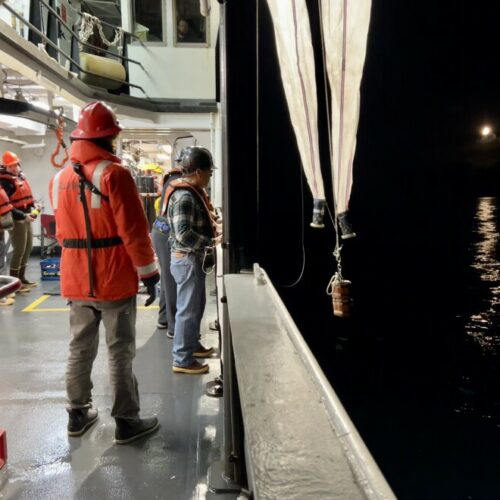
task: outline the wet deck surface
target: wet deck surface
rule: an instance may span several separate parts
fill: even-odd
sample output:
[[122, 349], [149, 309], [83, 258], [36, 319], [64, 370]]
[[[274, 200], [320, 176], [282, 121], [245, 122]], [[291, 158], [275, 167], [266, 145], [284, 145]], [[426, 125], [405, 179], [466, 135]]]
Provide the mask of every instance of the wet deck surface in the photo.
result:
[[[114, 421], [110, 416], [111, 399], [105, 341], [101, 334], [99, 353], [93, 369], [94, 402], [100, 413], [98, 423], [81, 438], [69, 438], [66, 433], [67, 417], [65, 409], [64, 375], [69, 334], [67, 305], [60, 296], [45, 297], [40, 286], [25, 296], [17, 296], [15, 306], [0, 308], [0, 428], [7, 429], [8, 449], [8, 462], [0, 471], [0, 499], [94, 499], [109, 498], [132, 499], [200, 499], [213, 497], [207, 486], [207, 471], [209, 463], [219, 459], [222, 446], [222, 399], [204, 396], [205, 384], [221, 373], [218, 353], [209, 361], [210, 373], [200, 376], [172, 374], [171, 343], [163, 331], [155, 329], [158, 309], [139, 307], [137, 318], [137, 353], [133, 368], [139, 382], [142, 416], [157, 414], [161, 424], [160, 430], [149, 438], [121, 446], [113, 444]], [[207, 309], [202, 325], [202, 343], [218, 348], [218, 334], [209, 330], [208, 325], [215, 317], [215, 297], [207, 295]], [[39, 277], [39, 261], [35, 258], [30, 265], [30, 279]], [[211, 276], [207, 281], [207, 292], [215, 286]], [[145, 296], [138, 296], [138, 305], [143, 304]], [[53, 288], [54, 283], [44, 283], [43, 288]]]

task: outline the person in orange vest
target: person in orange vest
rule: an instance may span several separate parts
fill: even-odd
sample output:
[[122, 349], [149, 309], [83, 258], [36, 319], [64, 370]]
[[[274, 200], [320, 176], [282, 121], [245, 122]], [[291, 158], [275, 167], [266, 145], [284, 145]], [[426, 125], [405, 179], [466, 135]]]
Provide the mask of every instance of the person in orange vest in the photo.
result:
[[61, 294], [70, 301], [70, 330], [71, 336], [66, 374], [66, 387], [69, 405], [68, 436], [82, 436], [96, 421], [99, 413], [92, 406], [92, 394], [91, 371], [98, 347], [98, 332], [101, 319], [105, 327], [113, 398], [111, 415], [116, 420], [115, 443], [124, 444], [156, 431], [160, 425], [156, 417], [139, 418], [140, 405], [137, 381], [132, 370], [132, 364], [136, 349], [136, 295], [138, 291], [138, 275], [149, 292], [148, 306], [155, 298], [155, 288], [159, 278], [147, 222], [133, 177], [115, 154], [115, 141], [122, 128], [110, 107], [102, 102], [92, 102], [82, 109], [76, 129], [71, 134], [71, 165], [63, 169], [50, 181], [49, 194], [56, 221], [56, 235], [62, 249], [61, 262]]
[[25, 293], [29, 292], [31, 288], [36, 286], [36, 283], [29, 281], [26, 277], [26, 267], [32, 250], [33, 240], [32, 222], [35, 220], [38, 213], [36, 209], [31, 188], [20, 168], [21, 161], [17, 155], [10, 151], [5, 151], [2, 157], [2, 165], [0, 168], [0, 185], [5, 191], [8, 196], [13, 209], [12, 213], [14, 221], [14, 225], [10, 232], [13, 251], [10, 263], [10, 275], [19, 278], [22, 284], [21, 288], [17, 291], [21, 293]]
[[[5, 230], [12, 229], [13, 225], [12, 211], [14, 207], [11, 204], [8, 196], [5, 192], [3, 188], [0, 187], [0, 275], [4, 274], [4, 269], [6, 257]], [[0, 298], [0, 306], [9, 306], [15, 303], [13, 295], [4, 298]]]

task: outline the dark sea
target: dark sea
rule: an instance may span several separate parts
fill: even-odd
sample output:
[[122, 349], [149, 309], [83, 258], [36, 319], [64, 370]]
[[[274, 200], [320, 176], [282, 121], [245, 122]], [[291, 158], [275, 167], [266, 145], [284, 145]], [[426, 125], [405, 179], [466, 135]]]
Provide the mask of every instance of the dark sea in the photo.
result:
[[[351, 280], [355, 314], [349, 319], [334, 318], [326, 287], [335, 270], [333, 226], [328, 219], [324, 230], [310, 229], [312, 198], [303, 176], [295, 136], [290, 121], [275, 50], [273, 27], [265, 1], [228, 3], [228, 141], [231, 176], [229, 190], [234, 215], [230, 238], [241, 268], [258, 262], [266, 269], [307, 342], [399, 500], [500, 499], [500, 219], [500, 139], [480, 141], [479, 128], [487, 123], [500, 135], [499, 8], [492, 1], [401, 2], [374, 0], [361, 93], [361, 104], [350, 211], [357, 237], [344, 243], [342, 251], [344, 278]], [[320, 152], [327, 199], [331, 204], [328, 137], [328, 89], [324, 86], [317, 0], [307, 0], [315, 54]]]
[[[369, 182], [354, 196], [353, 219], [358, 236], [343, 243], [344, 276], [351, 280], [355, 309], [351, 319], [334, 318], [325, 288], [334, 266], [332, 238], [306, 228], [306, 267], [302, 282], [293, 288], [277, 287], [316, 357], [391, 486], [399, 499], [500, 499], [500, 216], [498, 192], [500, 165], [485, 167], [451, 163], [428, 183], [422, 177], [430, 174], [428, 168], [416, 173], [408, 163], [409, 170], [384, 182]], [[297, 261], [289, 269], [300, 270], [300, 248], [293, 250]], [[277, 283], [284, 285], [285, 276], [282, 269], [275, 274]]]

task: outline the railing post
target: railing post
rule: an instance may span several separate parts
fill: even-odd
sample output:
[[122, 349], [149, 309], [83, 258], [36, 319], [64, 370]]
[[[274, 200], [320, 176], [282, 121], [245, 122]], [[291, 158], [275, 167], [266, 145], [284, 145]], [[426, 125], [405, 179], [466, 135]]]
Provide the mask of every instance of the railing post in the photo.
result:
[[211, 491], [218, 494], [225, 493], [235, 493], [243, 490], [244, 470], [243, 432], [238, 388], [234, 364], [234, 354], [232, 348], [231, 336], [229, 322], [228, 308], [224, 290], [221, 299], [223, 306], [222, 337], [223, 382], [224, 392], [223, 401], [224, 425], [223, 429], [224, 447], [222, 461], [211, 463], [208, 474], [208, 486]]
[[[47, 13], [47, 22], [46, 35], [54, 44], [58, 45], [59, 31], [59, 24], [57, 19], [49, 10]], [[57, 51], [49, 44], [46, 49], [48, 54], [59, 62], [59, 55]], [[49, 5], [54, 9], [56, 8], [55, 4], [55, 0], [48, 0]], [[63, 65], [65, 62], [63, 60]]]
[[[79, 42], [78, 38], [71, 33], [71, 37], [70, 56], [71, 59], [70, 64], [70, 71], [77, 73], [79, 72], [80, 58], [80, 53]], [[75, 25], [71, 28], [75, 31]]]
[[[126, 74], [125, 79], [126, 82], [130, 83], [129, 78], [130, 78], [129, 73], [129, 61], [125, 58], [128, 58], [128, 45], [130, 42], [130, 34], [124, 33], [122, 38], [121, 57], [121, 62], [125, 69]], [[120, 89], [120, 93], [130, 94], [130, 86], [125, 85]]]
[[[39, 1], [35, 0], [30, 0], [29, 11], [29, 22], [39, 30], [43, 32], [41, 12], [41, 5]], [[42, 42], [42, 38], [38, 34], [31, 30], [28, 30], [28, 40], [35, 45], [38, 46], [38, 44]]]

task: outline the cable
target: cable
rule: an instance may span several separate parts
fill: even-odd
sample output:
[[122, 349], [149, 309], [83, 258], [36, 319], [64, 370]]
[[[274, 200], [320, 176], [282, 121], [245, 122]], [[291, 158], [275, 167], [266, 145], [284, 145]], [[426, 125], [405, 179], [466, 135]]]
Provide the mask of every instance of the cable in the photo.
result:
[[304, 225], [305, 227], [304, 219], [305, 215], [304, 202], [304, 189], [303, 172], [299, 163], [299, 168], [301, 184], [301, 236], [302, 258], [302, 267], [299, 275], [297, 279], [292, 283], [287, 285], [277, 284], [278, 287], [285, 288], [291, 288], [297, 285], [302, 279], [304, 274], [305, 268], [306, 259], [305, 246], [305, 234]]
[[325, 106], [327, 113], [327, 118], [328, 140], [331, 167], [331, 169], [333, 204], [333, 215], [327, 202], [326, 206], [335, 231], [335, 245], [334, 256], [336, 257], [338, 266], [340, 266], [340, 253], [341, 249], [337, 219], [337, 203], [335, 191], [335, 176], [333, 166], [333, 149], [331, 128], [332, 126], [332, 119], [328, 97], [328, 87], [326, 62], [325, 41], [323, 20], [322, 11], [322, 0], [318, 0], [318, 7], [319, 11], [321, 46], [322, 52], [323, 72], [325, 96]]
[[260, 142], [259, 138], [260, 130], [259, 124], [260, 116], [260, 97], [259, 74], [259, 64], [260, 60], [259, 53], [259, 0], [256, 0], [256, 233], [257, 239], [256, 243], [257, 253], [257, 261], [260, 257]]

